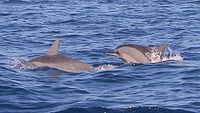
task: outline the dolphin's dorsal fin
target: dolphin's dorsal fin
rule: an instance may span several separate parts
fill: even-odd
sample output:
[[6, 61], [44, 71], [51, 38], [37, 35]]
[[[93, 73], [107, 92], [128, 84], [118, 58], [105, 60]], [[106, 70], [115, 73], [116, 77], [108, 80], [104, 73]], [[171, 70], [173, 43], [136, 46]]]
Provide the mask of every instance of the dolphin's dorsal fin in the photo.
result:
[[158, 47], [158, 52], [159, 50], [162, 54], [164, 52], [165, 48], [166, 48], [170, 45], [166, 44], [163, 44]]
[[50, 48], [47, 54], [47, 55], [51, 55], [50, 56], [59, 54], [59, 45], [60, 39], [58, 37], [53, 43]]

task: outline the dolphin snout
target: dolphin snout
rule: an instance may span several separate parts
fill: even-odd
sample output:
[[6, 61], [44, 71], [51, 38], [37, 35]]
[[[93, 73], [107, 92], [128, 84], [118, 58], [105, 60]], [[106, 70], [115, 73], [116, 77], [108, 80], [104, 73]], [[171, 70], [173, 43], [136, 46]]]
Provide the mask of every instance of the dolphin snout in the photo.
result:
[[112, 51], [108, 51], [110, 52], [105, 52], [106, 55], [116, 56], [120, 56], [116, 53], [118, 52]]

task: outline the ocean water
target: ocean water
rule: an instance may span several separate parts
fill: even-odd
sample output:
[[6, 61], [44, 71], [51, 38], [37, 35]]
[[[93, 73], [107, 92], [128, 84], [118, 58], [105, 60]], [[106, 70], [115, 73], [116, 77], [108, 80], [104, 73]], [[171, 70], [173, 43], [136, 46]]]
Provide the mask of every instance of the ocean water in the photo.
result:
[[[200, 113], [200, 107], [200, 34], [200, 0], [1, 0], [0, 3], [0, 112], [5, 113], [52, 113], [56, 112], [65, 113]], [[104, 53], [113, 49], [119, 45], [126, 43], [130, 43], [148, 46], [155, 46], [165, 43], [169, 44], [172, 49], [184, 57], [184, 61], [170, 61], [158, 63], [141, 65], [130, 65], [124, 64], [122, 60], [114, 57], [105, 55]], [[56, 38], [61, 38], [60, 52], [64, 55], [90, 64], [94, 66], [109, 65], [115, 66], [111, 69], [91, 71], [78, 73], [70, 73], [48, 68], [30, 69], [19, 69], [14, 67], [22, 60], [29, 60], [38, 56], [45, 54], [48, 50], [51, 44]]]

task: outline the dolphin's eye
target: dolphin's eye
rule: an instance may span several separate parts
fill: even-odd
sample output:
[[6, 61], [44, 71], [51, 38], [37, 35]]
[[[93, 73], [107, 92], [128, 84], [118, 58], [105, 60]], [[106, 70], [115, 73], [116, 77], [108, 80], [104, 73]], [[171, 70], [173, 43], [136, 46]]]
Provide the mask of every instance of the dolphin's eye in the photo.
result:
[[119, 55], [120, 55], [119, 51], [114, 52]]

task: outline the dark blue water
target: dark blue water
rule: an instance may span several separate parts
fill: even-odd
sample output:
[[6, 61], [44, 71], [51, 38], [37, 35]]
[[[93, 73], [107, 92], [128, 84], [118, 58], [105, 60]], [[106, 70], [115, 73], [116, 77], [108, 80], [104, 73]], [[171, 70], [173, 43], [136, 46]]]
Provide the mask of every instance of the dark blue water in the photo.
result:
[[[1, 0], [0, 3], [0, 112], [5, 113], [26, 113], [30, 112], [43, 113], [55, 112], [72, 113], [168, 113], [188, 113], [192, 112], [196, 113], [200, 112], [200, 39], [200, 0], [99, 0]], [[85, 62], [95, 66], [106, 64], [115, 65], [116, 67], [110, 70], [75, 73], [69, 73], [53, 69], [46, 68], [40, 69], [15, 69], [10, 61], [17, 58], [30, 59], [46, 53], [51, 44], [56, 38], [61, 38], [61, 46], [60, 50], [62, 54]], [[114, 49], [117, 45], [125, 43], [131, 43], [145, 45], [158, 45], [164, 43], [170, 44], [170, 46], [184, 57], [184, 61], [180, 62], [173, 61], [161, 63], [142, 65], [124, 65], [121, 60], [111, 56], [106, 56], [104, 52]]]

